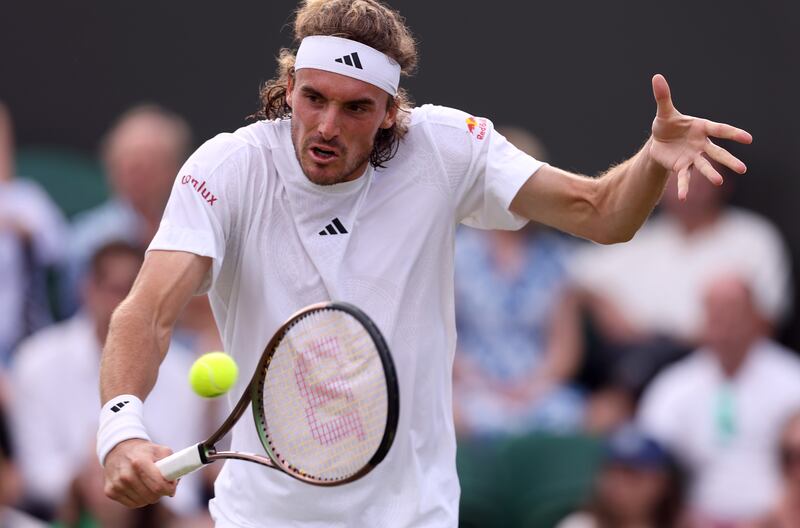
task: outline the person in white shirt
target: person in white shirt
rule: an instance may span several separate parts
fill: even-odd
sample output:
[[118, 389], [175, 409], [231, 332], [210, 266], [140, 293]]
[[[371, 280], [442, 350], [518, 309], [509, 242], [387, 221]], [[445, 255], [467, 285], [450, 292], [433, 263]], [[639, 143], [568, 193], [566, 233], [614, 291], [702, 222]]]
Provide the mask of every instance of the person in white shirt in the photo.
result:
[[31, 180], [15, 177], [14, 137], [11, 116], [7, 108], [0, 101], [0, 311], [3, 315], [0, 319], [0, 364], [7, 365], [13, 350], [19, 340], [52, 321], [52, 316], [46, 292], [46, 271], [62, 262], [65, 252], [66, 221], [58, 207], [38, 184]]
[[[189, 296], [207, 291], [225, 346], [245, 373], [251, 373], [265, 343], [287, 315], [310, 303], [334, 298], [361, 306], [387, 338], [399, 377], [401, 411], [396, 438], [385, 460], [366, 477], [344, 486], [324, 490], [242, 461], [228, 461], [220, 474], [210, 508], [218, 527], [293, 526], [454, 526], [457, 522], [459, 487], [456, 472], [451, 386], [455, 336], [453, 286], [454, 233], [458, 222], [482, 228], [518, 229], [530, 219], [604, 243], [628, 240], [652, 210], [671, 170], [680, 174], [682, 187], [694, 166], [698, 176], [721, 180], [702, 155], [706, 152], [743, 173], [745, 165], [709, 140], [712, 135], [749, 143], [751, 136], [740, 129], [682, 115], [673, 107], [665, 78], [656, 75], [652, 82], [658, 109], [652, 135], [641, 151], [597, 180], [568, 173], [526, 156], [494, 131], [491, 121], [452, 109], [428, 105], [412, 109], [399, 86], [401, 72], [410, 73], [417, 60], [415, 43], [399, 14], [375, 0], [309, 0], [301, 5], [294, 23], [298, 52], [282, 52], [279, 76], [262, 90], [262, 121], [207, 141], [179, 172], [163, 219], [132, 292], [115, 313], [102, 361], [101, 390], [104, 403], [98, 435], [98, 455], [105, 465], [108, 495], [131, 507], [146, 504], [172, 492], [177, 484], [162, 477], [153, 462], [171, 453], [169, 448], [153, 443], [137, 419], [138, 403], [115, 413], [108, 411], [121, 397], [136, 403], [147, 396], [166, 351], [161, 344]], [[253, 423], [241, 419], [233, 430], [233, 450], [261, 451]], [[229, 398], [238, 398], [249, 376], [243, 376]], [[122, 419], [129, 426], [123, 434], [112, 434]]]
[[92, 254], [102, 245], [119, 239], [145, 249], [157, 230], [176, 172], [189, 154], [191, 143], [191, 128], [182, 117], [160, 106], [152, 104], [137, 104], [119, 116], [104, 137], [100, 150], [109, 188], [112, 194], [106, 202], [75, 215], [68, 234], [66, 265], [62, 275], [61, 296], [62, 310], [71, 315], [79, 306], [80, 283]]
[[[142, 261], [142, 252], [124, 243], [112, 242], [101, 247], [92, 259], [84, 287], [85, 308], [72, 318], [41, 330], [27, 339], [20, 345], [10, 370], [12, 435], [26, 493], [30, 500], [55, 514], [78, 488], [102, 525], [121, 527], [132, 521], [132, 512], [102, 496], [102, 479], [93, 477], [102, 470], [93, 454], [100, 399], [98, 391], [100, 354], [113, 311], [129, 291]], [[206, 434], [204, 418], [207, 403], [192, 392], [186, 377], [193, 360], [193, 354], [180, 346], [171, 345], [169, 355], [161, 366], [159, 379], [146, 405], [146, 420], [154, 436], [164, 443], [189, 443]], [[188, 476], [174, 497], [164, 503], [174, 515], [185, 518], [202, 515], [205, 509], [200, 500], [200, 475]]]
[[668, 187], [660, 203], [660, 213], [650, 219], [630, 243], [617, 246], [589, 246], [574, 258], [573, 275], [578, 287], [587, 293], [589, 312], [598, 329], [599, 342], [587, 352], [596, 382], [618, 384], [637, 393], [661, 366], [682, 356], [696, 346], [701, 336], [703, 321], [703, 287], [721, 272], [735, 272], [747, 278], [753, 286], [754, 299], [760, 317], [774, 329], [786, 321], [791, 309], [792, 276], [789, 252], [782, 237], [774, 225], [759, 214], [725, 204], [727, 187], [721, 188], [704, 179], [692, 180], [692, 199], [684, 203], [679, 200], [676, 192]]
[[704, 290], [704, 306], [703, 347], [659, 374], [644, 394], [638, 418], [642, 427], [670, 448], [683, 462], [691, 474], [689, 501], [698, 522], [725, 525], [752, 521], [764, 515], [777, 498], [780, 488], [780, 471], [774, 452], [785, 420], [800, 407], [800, 362], [794, 353], [765, 337], [765, 324], [759, 315], [755, 295], [748, 281], [737, 275], [724, 274], [712, 281]]

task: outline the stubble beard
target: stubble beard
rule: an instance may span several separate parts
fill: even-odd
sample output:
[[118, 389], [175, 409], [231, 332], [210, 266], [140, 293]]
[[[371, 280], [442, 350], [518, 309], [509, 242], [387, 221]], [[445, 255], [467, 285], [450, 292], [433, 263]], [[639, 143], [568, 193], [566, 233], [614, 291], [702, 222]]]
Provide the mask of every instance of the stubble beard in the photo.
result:
[[[303, 156], [308, 152], [308, 146], [312, 143], [319, 143], [324, 144], [333, 142], [327, 142], [318, 137], [312, 136], [306, 139], [301, 146], [299, 135], [294, 121], [291, 122], [291, 137], [297, 160], [306, 178], [313, 183], [319, 185], [333, 185], [353, 180], [360, 176], [357, 172], [363, 171], [362, 167], [369, 161], [374, 144], [370, 148], [367, 152], [359, 156], [351, 163], [346, 164], [344, 168], [339, 173], [321, 178], [316, 177], [309, 172], [304, 163]], [[335, 145], [339, 148], [342, 158], [346, 161], [349, 150], [339, 143], [335, 141]], [[309, 165], [314, 161], [308, 160]]]

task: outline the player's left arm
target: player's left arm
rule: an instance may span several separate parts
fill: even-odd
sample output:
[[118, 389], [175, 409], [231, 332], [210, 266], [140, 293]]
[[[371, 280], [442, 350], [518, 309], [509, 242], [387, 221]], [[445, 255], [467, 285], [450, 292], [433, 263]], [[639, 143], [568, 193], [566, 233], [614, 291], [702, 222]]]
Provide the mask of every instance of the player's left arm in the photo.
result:
[[549, 166], [543, 166], [521, 188], [511, 203], [510, 210], [522, 216], [599, 243], [614, 243], [630, 240], [652, 211], [661, 195], [670, 172], [678, 174], [678, 193], [682, 200], [686, 198], [690, 175], [698, 172], [715, 184], [722, 185], [722, 177], [708, 160], [713, 160], [740, 174], [746, 171], [744, 163], [722, 148], [712, 142], [711, 138], [720, 138], [748, 144], [752, 141], [751, 135], [745, 131], [728, 125], [681, 114], [673, 105], [667, 81], [660, 74], [653, 77], [652, 84], [657, 106], [657, 113], [652, 126], [652, 134], [640, 151], [626, 161], [610, 169], [598, 178], [589, 178]]

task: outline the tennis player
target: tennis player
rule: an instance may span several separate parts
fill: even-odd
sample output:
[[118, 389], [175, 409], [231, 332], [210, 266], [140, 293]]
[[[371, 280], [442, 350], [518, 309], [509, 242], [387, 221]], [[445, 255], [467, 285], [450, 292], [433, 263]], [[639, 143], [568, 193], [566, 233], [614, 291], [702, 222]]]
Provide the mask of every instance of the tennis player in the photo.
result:
[[[398, 372], [401, 397], [398, 435], [385, 461], [363, 479], [335, 488], [314, 487], [253, 464], [229, 460], [219, 476], [210, 510], [218, 527], [307, 526], [456, 526], [459, 499], [451, 395], [451, 369], [455, 347], [453, 276], [454, 233], [459, 222], [484, 229], [518, 229], [531, 219], [603, 244], [630, 240], [658, 201], [670, 171], [679, 174], [679, 193], [685, 198], [691, 171], [720, 184], [722, 180], [705, 155], [742, 174], [746, 166], [709, 139], [713, 137], [749, 143], [752, 136], [734, 127], [680, 114], [672, 104], [666, 80], [658, 74], [652, 80], [657, 109], [651, 136], [638, 153], [594, 179], [550, 167], [522, 153], [494, 130], [491, 121], [449, 108], [428, 105], [412, 108], [400, 85], [401, 74], [409, 74], [418, 60], [414, 40], [399, 14], [375, 0], [308, 0], [298, 8], [294, 29], [298, 50], [280, 53], [278, 78], [268, 82], [262, 92], [261, 121], [208, 141], [192, 155], [178, 174], [166, 211], [131, 294], [115, 313], [102, 361], [101, 394], [104, 405], [98, 437], [98, 455], [105, 468], [107, 495], [133, 508], [173, 493], [177, 483], [164, 480], [153, 463], [171, 451], [150, 441], [142, 419], [140, 402], [153, 387], [177, 315], [191, 296], [208, 292], [226, 350], [235, 357], [244, 373], [234, 396], [244, 387], [267, 340], [288, 315], [307, 304], [329, 299], [350, 301], [372, 316], [388, 340]], [[233, 450], [262, 451], [253, 423], [242, 419], [233, 430]], [[122, 396], [130, 403], [114, 412], [108, 407]]]

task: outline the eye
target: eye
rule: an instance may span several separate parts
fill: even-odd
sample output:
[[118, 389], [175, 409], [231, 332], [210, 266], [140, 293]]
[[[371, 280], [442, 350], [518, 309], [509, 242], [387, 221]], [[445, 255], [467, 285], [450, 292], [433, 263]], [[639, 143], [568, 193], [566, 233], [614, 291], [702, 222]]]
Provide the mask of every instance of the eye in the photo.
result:
[[305, 97], [312, 103], [316, 104], [321, 102], [321, 98], [319, 95], [315, 94], [306, 94]]
[[348, 109], [350, 112], [359, 114], [363, 113], [367, 111], [367, 107], [365, 105], [357, 104], [350, 104], [352, 105], [348, 105]]

